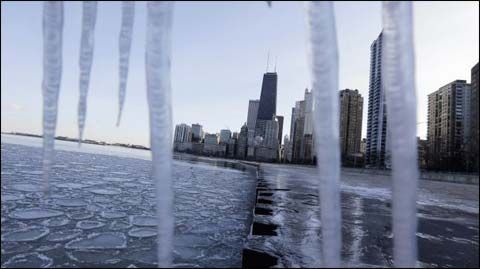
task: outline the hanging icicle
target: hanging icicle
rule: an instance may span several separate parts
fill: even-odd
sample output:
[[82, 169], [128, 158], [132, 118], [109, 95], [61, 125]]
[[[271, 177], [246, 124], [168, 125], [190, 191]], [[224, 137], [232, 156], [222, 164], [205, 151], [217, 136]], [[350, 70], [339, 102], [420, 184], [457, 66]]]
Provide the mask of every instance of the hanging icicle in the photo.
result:
[[150, 136], [150, 144], [152, 156], [152, 177], [156, 185], [157, 194], [158, 234], [158, 267], [170, 267], [172, 262], [173, 234], [173, 227], [174, 223], [173, 214], [173, 194], [171, 174], [172, 174], [172, 117], [170, 72], [171, 58], [171, 32], [172, 24], [173, 2], [169, 1], [149, 1], [147, 4], [147, 20], [146, 53], [145, 57], [146, 63], [147, 95], [149, 108]]
[[390, 130], [393, 185], [393, 215], [394, 253], [394, 263], [396, 267], [415, 267], [417, 258], [417, 251], [416, 232], [417, 226], [416, 209], [418, 172], [416, 126], [416, 107], [415, 74], [412, 15], [412, 2], [383, 2], [383, 38], [382, 73], [384, 77], [384, 86], [386, 91], [387, 105], [388, 129]]
[[94, 34], [97, 12], [97, 1], [83, 1], [82, 28], [79, 63], [80, 71], [79, 87], [80, 91], [78, 110], [79, 143], [80, 146], [83, 137], [83, 133], [85, 124], [86, 116], [87, 97], [89, 85], [91, 68], [93, 59], [94, 45]]
[[338, 90], [338, 61], [337, 42], [333, 4], [330, 0], [321, 2], [309, 2], [307, 7], [310, 44], [312, 79], [312, 88], [314, 95], [314, 126], [317, 157], [317, 164], [319, 175], [319, 196], [321, 208], [323, 262], [326, 267], [340, 267], [341, 235], [341, 218], [339, 177], [340, 173], [339, 117], [338, 106], [339, 99]]
[[135, 6], [134, 1], [122, 1], [122, 20], [120, 33], [119, 40], [119, 109], [118, 114], [117, 121], [116, 125], [119, 126], [122, 114], [124, 102], [126, 94], [126, 88], [128, 76], [129, 62], [132, 39], [133, 26], [134, 22], [135, 10]]
[[59, 1], [45, 1], [43, 5], [43, 79], [42, 83], [43, 105], [43, 170], [44, 192], [48, 193], [50, 171], [54, 157], [54, 140], [57, 120], [58, 100], [61, 81], [62, 69], [62, 46], [63, 24], [64, 11], [63, 2]]

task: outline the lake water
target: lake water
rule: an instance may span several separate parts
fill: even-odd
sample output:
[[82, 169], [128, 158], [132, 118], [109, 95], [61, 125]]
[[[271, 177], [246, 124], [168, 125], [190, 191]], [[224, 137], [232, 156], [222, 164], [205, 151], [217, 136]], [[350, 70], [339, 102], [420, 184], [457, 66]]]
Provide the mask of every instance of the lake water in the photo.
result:
[[[143, 267], [156, 265], [156, 242], [155, 196], [154, 185], [149, 176], [151, 165], [149, 151], [117, 147], [83, 144], [80, 149], [75, 142], [56, 141], [56, 155], [51, 182], [51, 195], [46, 200], [41, 193], [41, 138], [2, 135], [1, 154], [1, 220], [2, 236], [1, 253], [2, 267], [30, 266], [35, 267], [125, 267], [130, 266]], [[213, 161], [203, 162], [196, 158], [183, 156], [181, 161], [175, 160], [173, 164], [175, 233], [174, 250], [174, 264], [178, 267], [241, 267], [241, 252], [250, 229], [252, 208], [255, 198], [255, 180], [253, 168], [233, 162]]]

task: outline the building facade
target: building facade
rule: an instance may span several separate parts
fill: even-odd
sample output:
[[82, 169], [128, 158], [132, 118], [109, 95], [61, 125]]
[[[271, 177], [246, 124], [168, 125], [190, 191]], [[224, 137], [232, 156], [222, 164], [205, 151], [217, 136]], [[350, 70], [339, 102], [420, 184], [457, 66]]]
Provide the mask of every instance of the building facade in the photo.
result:
[[471, 70], [471, 93], [470, 100], [471, 98], [470, 107], [470, 130], [469, 159], [469, 171], [479, 171], [479, 108], [479, 62]]
[[220, 132], [219, 143], [222, 144], [228, 144], [230, 140], [231, 136], [231, 131], [227, 129], [222, 129]]
[[370, 48], [370, 69], [368, 107], [367, 129], [367, 133], [366, 137], [367, 141], [365, 157], [365, 163], [367, 167], [378, 168], [389, 168], [389, 151], [387, 135], [387, 114], [385, 92], [383, 87], [381, 61], [382, 63], [382, 32], [372, 44]]
[[428, 153], [427, 160], [429, 168], [439, 170], [462, 171], [467, 167], [466, 148], [468, 133], [465, 128], [466, 122], [470, 122], [469, 112], [470, 107], [465, 100], [470, 98], [470, 84], [467, 84], [465, 80], [455, 80], [436, 91], [428, 95], [428, 125], [427, 129], [428, 149]]
[[340, 91], [340, 134], [339, 136], [342, 160], [344, 163], [355, 154], [360, 152], [361, 135], [363, 112], [363, 97], [359, 94], [358, 90], [345, 89], [345, 90]]
[[266, 72], [263, 77], [261, 93], [258, 110], [257, 117], [255, 124], [255, 137], [257, 136], [264, 137], [265, 135], [266, 121], [270, 121], [274, 115], [276, 115], [277, 84], [277, 72]]
[[201, 142], [203, 138], [203, 129], [202, 125], [198, 124], [192, 124], [191, 131], [192, 129], [192, 142]]
[[187, 142], [191, 142], [192, 140], [192, 131], [190, 126], [182, 123], [175, 126], [174, 138], [174, 142], [181, 143]]

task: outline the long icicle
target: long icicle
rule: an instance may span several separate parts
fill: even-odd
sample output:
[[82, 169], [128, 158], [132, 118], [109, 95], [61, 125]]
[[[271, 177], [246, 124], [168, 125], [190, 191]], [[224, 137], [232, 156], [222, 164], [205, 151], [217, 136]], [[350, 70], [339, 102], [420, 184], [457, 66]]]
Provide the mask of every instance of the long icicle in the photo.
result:
[[82, 28], [79, 64], [80, 69], [79, 90], [78, 118], [79, 136], [79, 146], [83, 138], [83, 134], [85, 123], [86, 115], [87, 97], [89, 85], [91, 68], [93, 59], [94, 45], [94, 34], [97, 12], [97, 1], [83, 1]]
[[323, 263], [327, 267], [340, 267], [341, 236], [341, 218], [339, 178], [340, 174], [339, 139], [339, 118], [338, 105], [339, 101], [338, 86], [338, 61], [337, 42], [333, 3], [329, 1], [315, 2], [308, 2], [308, 24], [309, 28], [312, 78], [312, 88], [314, 95], [314, 121], [315, 141], [317, 156], [317, 164], [319, 175], [319, 196], [321, 207]]
[[170, 70], [171, 62], [171, 36], [173, 5], [173, 1], [149, 1], [147, 4], [147, 19], [146, 52], [145, 57], [146, 65], [147, 95], [149, 108], [150, 136], [150, 144], [152, 156], [152, 176], [156, 186], [158, 225], [158, 267], [170, 267], [172, 262], [173, 234], [173, 227], [174, 223], [173, 214], [173, 194], [171, 174], [172, 174], [172, 119], [171, 96]]
[[119, 38], [119, 109], [118, 114], [117, 121], [116, 125], [119, 126], [122, 114], [124, 102], [126, 94], [126, 87], [128, 76], [129, 62], [132, 39], [133, 26], [134, 22], [135, 10], [135, 5], [134, 1], [122, 1], [122, 20], [120, 33]]
[[393, 209], [394, 263], [396, 267], [412, 267], [416, 266], [417, 254], [416, 230], [417, 228], [416, 207], [418, 176], [419, 178], [417, 156], [416, 119], [415, 65], [414, 58], [412, 8], [412, 2], [383, 2], [383, 55], [382, 55], [384, 83], [387, 101], [387, 114], [391, 140], [393, 176]]
[[63, 2], [59, 1], [45, 1], [43, 7], [43, 79], [42, 83], [43, 105], [43, 170], [44, 192], [48, 193], [50, 171], [54, 156], [54, 140], [57, 122], [58, 100], [61, 82], [62, 68], [62, 49], [64, 10]]

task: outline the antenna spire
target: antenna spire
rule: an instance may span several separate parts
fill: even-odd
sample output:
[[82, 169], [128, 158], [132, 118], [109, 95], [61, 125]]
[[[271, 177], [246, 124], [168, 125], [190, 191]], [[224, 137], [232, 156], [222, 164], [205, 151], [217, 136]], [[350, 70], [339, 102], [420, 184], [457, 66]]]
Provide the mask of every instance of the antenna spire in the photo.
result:
[[268, 50], [267, 58], [267, 62], [266, 73], [268, 73], [269, 61], [269, 52]]
[[276, 73], [277, 60], [277, 56], [275, 56], [275, 61], [274, 72]]

